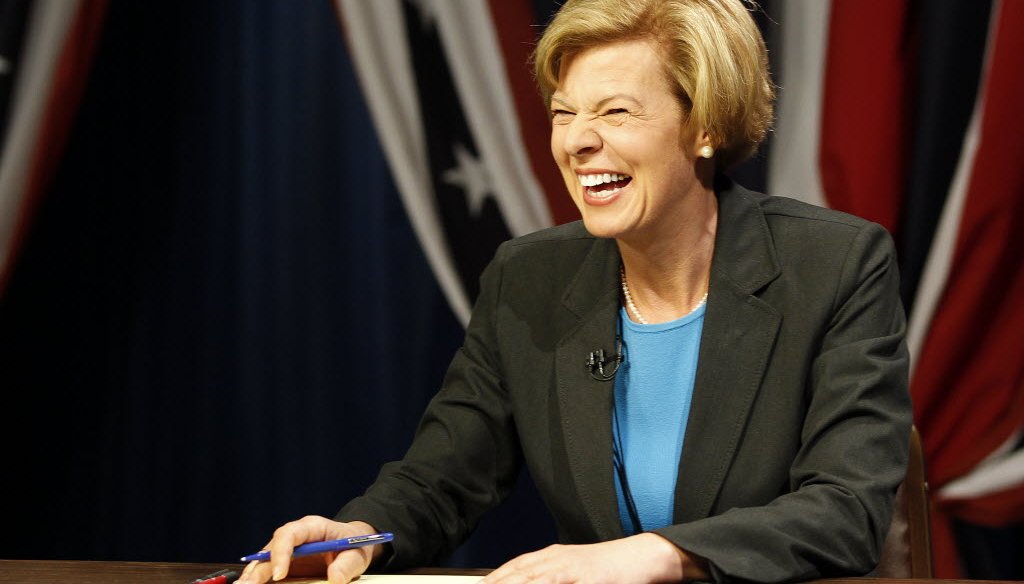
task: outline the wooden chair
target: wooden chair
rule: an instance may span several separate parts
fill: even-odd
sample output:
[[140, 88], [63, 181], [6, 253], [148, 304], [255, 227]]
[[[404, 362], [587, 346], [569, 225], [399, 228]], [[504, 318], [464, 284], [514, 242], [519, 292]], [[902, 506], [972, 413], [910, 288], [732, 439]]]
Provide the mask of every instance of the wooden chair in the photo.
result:
[[879, 563], [871, 575], [883, 578], [933, 578], [930, 536], [930, 520], [928, 486], [925, 475], [923, 454], [919, 435], [915, 427], [911, 427], [911, 433], [907, 476], [898, 488], [890, 528]]

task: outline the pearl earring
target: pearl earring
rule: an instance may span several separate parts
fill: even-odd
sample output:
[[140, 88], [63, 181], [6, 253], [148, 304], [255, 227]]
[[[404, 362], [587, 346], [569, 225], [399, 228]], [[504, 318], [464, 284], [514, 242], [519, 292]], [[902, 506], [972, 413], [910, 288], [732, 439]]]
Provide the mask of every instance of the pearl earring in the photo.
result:
[[711, 159], [714, 155], [714, 148], [708, 145], [705, 145], [699, 149], [699, 155], [706, 159]]

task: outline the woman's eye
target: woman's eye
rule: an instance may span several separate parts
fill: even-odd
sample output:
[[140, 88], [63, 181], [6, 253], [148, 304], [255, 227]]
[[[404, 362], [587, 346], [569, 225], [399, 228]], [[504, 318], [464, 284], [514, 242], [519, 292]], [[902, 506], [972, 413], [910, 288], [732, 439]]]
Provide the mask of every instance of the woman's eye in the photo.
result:
[[552, 122], [557, 124], [562, 123], [569, 123], [574, 115], [572, 112], [566, 110], [556, 109], [551, 111]]
[[601, 115], [604, 120], [614, 125], [618, 125], [624, 123], [629, 116], [629, 111], [624, 108], [612, 108], [604, 111]]

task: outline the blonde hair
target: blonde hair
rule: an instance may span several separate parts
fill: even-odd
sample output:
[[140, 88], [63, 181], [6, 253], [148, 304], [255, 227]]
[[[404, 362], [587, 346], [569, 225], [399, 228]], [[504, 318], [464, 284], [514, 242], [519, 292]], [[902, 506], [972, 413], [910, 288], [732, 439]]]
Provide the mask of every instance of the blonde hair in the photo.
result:
[[759, 29], [741, 0], [568, 0], [559, 10], [543, 34], [533, 54], [534, 73], [545, 103], [549, 103], [556, 88], [563, 63], [585, 49], [617, 41], [651, 39], [661, 50], [666, 73], [677, 89], [692, 128], [708, 131], [717, 153], [716, 157], [722, 167], [727, 168], [750, 157], [766, 135], [772, 120], [774, 91], [768, 71], [767, 51]]

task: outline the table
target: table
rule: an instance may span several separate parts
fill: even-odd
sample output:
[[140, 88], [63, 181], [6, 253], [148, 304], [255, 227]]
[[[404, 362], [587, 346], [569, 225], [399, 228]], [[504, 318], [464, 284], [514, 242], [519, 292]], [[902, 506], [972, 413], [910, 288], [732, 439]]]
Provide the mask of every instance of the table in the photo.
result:
[[[186, 584], [194, 579], [223, 568], [240, 568], [239, 564], [133, 562], [31, 560], [0, 560], [0, 584]], [[814, 581], [823, 584], [1011, 584], [1011, 581], [973, 580], [838, 578]], [[410, 571], [410, 573], [423, 574], [485, 575], [489, 569], [461, 569], [427, 568]]]
[[[224, 568], [241, 569], [244, 565], [238, 564], [140, 562], [86, 561], [31, 560], [0, 560], [0, 584], [186, 584], [197, 578]], [[426, 568], [409, 572], [421, 574], [439, 574], [486, 575], [490, 569], [456, 569]]]

